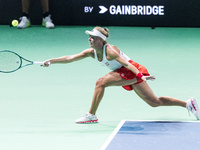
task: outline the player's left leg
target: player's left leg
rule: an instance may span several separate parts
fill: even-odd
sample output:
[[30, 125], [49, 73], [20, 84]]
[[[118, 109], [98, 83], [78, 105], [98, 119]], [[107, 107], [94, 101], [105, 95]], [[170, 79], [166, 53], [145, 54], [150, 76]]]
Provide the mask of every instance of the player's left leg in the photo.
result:
[[97, 80], [94, 93], [92, 102], [91, 107], [89, 113], [94, 114], [95, 114], [101, 100], [102, 100], [104, 93], [106, 87], [111, 86], [121, 86], [133, 84], [137, 82], [137, 79], [135, 78], [131, 80], [126, 80], [122, 78], [121, 77], [116, 71], [113, 71], [111, 72]]
[[112, 71], [114, 72], [111, 72], [97, 80], [94, 93], [92, 103], [89, 112], [84, 116], [76, 120], [76, 123], [86, 123], [97, 122], [98, 120], [95, 114], [96, 114], [97, 109], [103, 97], [104, 93], [106, 87], [111, 86], [121, 86], [133, 84], [137, 82], [137, 79], [128, 80], [122, 79], [118, 72], [116, 71]]

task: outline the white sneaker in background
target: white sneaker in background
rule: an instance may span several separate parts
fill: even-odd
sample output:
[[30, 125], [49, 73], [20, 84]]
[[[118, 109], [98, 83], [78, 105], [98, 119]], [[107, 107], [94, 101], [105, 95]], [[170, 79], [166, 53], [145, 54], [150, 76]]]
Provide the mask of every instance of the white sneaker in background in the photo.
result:
[[48, 17], [43, 18], [42, 23], [43, 26], [47, 28], [51, 29], [55, 28], [55, 26], [52, 21], [51, 19], [51, 15], [46, 16]]
[[25, 16], [23, 16], [19, 19], [21, 20], [17, 27], [19, 29], [23, 29], [31, 26], [30, 20]]
[[197, 119], [198, 121], [200, 118], [200, 110], [198, 105], [195, 99], [193, 98], [189, 99], [191, 100], [186, 101], [187, 103], [186, 107], [188, 110], [188, 111], [192, 112]]
[[76, 120], [76, 123], [96, 123], [98, 120], [96, 116], [97, 115], [95, 115], [88, 113], [86, 115]]

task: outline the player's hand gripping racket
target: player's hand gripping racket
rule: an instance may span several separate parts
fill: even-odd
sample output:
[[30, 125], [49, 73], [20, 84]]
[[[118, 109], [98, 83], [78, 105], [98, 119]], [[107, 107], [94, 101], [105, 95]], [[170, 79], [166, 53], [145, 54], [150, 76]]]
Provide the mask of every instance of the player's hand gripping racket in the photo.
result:
[[42, 62], [31, 61], [26, 59], [22, 57], [16, 53], [8, 50], [3, 50], [1, 51], [0, 52], [0, 72], [5, 73], [10, 73], [16, 71], [21, 68], [24, 67], [35, 64], [44, 65], [44, 63]]

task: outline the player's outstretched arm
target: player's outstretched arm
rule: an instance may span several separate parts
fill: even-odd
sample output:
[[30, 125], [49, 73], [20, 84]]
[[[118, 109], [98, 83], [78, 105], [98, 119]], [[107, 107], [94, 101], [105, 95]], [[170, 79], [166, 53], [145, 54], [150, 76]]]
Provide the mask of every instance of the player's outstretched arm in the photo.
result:
[[51, 64], [56, 64], [69, 63], [83, 59], [89, 57], [93, 57], [93, 49], [87, 49], [85, 50], [80, 53], [72, 55], [64, 56], [58, 58], [54, 58], [50, 59], [44, 61], [44, 65], [43, 66], [47, 67]]

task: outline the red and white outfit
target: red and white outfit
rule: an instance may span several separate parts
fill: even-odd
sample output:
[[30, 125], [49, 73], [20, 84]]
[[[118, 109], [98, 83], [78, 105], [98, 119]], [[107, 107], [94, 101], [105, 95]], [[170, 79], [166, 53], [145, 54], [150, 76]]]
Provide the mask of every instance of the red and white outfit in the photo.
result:
[[[117, 71], [122, 78], [128, 80], [134, 79], [135, 78], [137, 79], [137, 83], [134, 84], [136, 84], [141, 83], [143, 80], [141, 78], [137, 77], [137, 75], [130, 70], [121, 65], [118, 61], [114, 60], [109, 61], [109, 60], [106, 59], [106, 46], [108, 45], [104, 45], [103, 50], [103, 58], [101, 62], [98, 59], [97, 54], [95, 49], [94, 52], [94, 56], [97, 61], [104, 66], [105, 66], [114, 71], [114, 70], [118, 70]], [[120, 56], [122, 57], [137, 68], [140, 72], [141, 73], [146, 76], [149, 76], [149, 74], [146, 68], [143, 66], [133, 61], [126, 55], [122, 52], [120, 50]], [[133, 90], [132, 86], [130, 85], [124, 85], [126, 86], [121, 86], [125, 89], [129, 91]]]

